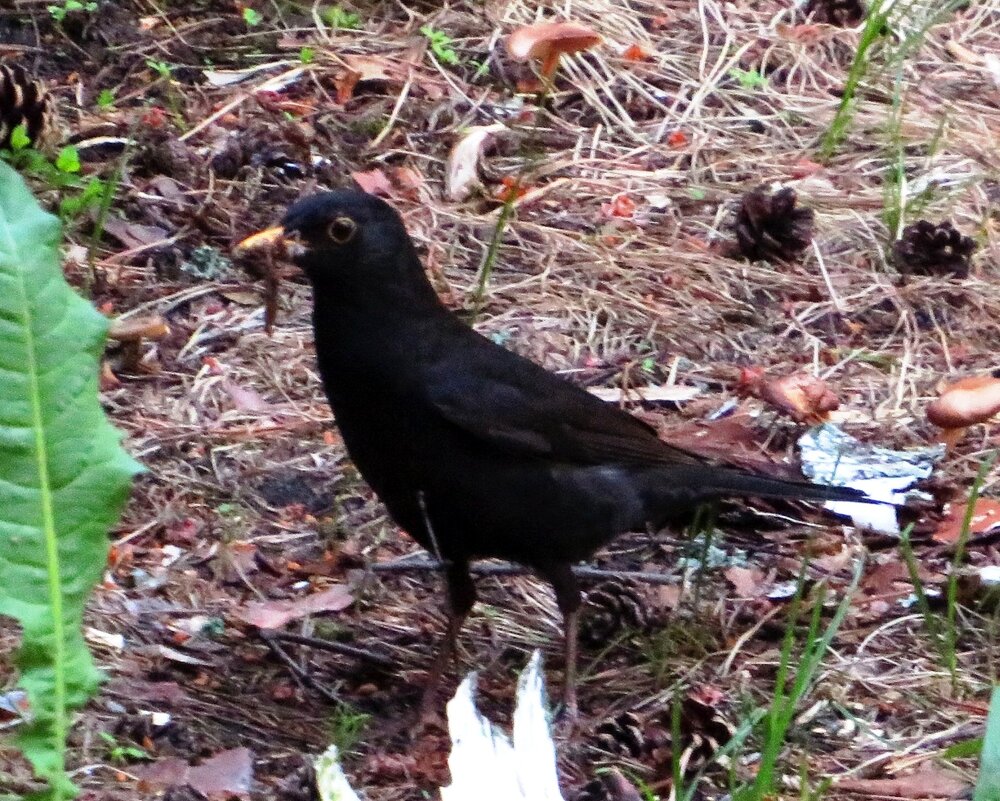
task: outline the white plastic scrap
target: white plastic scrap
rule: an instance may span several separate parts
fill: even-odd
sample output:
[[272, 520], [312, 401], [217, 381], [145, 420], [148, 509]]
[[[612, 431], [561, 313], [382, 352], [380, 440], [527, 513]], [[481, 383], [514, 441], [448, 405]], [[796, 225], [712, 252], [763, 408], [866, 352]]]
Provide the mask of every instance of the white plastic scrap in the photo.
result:
[[513, 727], [513, 744], [480, 713], [475, 703], [475, 674], [468, 675], [446, 707], [452, 746], [449, 764], [453, 784], [441, 788], [441, 801], [564, 801], [558, 786], [555, 749], [549, 725], [540, 652], [535, 651], [519, 680]]
[[[854, 487], [863, 491], [870, 497], [892, 503], [900, 503], [906, 498], [904, 491], [917, 481], [929, 477], [936, 462], [944, 456], [944, 445], [900, 451], [864, 444], [829, 422], [809, 430], [799, 440], [803, 473], [814, 482]], [[882, 533], [899, 534], [899, 528], [894, 506], [827, 501], [825, 507], [836, 513], [851, 517], [855, 526]]]
[[348, 782], [339, 763], [339, 753], [336, 745], [330, 745], [323, 754], [318, 757], [314, 763], [318, 793], [321, 801], [361, 801]]
[[[452, 746], [449, 763], [453, 784], [440, 789], [441, 801], [564, 801], [558, 786], [555, 747], [550, 730], [541, 654], [537, 649], [519, 678], [513, 725], [513, 743], [480, 713], [475, 702], [476, 674], [470, 672], [446, 707]], [[360, 801], [341, 770], [337, 746], [331, 745], [315, 762], [320, 801]]]

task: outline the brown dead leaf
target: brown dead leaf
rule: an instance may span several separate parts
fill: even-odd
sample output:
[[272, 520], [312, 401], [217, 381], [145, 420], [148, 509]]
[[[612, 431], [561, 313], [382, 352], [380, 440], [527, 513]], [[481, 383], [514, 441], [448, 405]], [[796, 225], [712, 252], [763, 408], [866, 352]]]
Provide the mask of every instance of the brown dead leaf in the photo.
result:
[[261, 297], [259, 293], [247, 290], [224, 290], [219, 293], [223, 298], [239, 305], [253, 307], [259, 305], [261, 301]]
[[867, 571], [861, 584], [862, 589], [873, 594], [883, 595], [902, 588], [894, 586], [899, 583], [910, 584], [909, 570], [904, 563], [898, 560], [894, 560], [874, 566], [871, 570]]
[[841, 791], [888, 798], [913, 799], [957, 797], [968, 789], [968, 785], [956, 775], [950, 772], [926, 769], [906, 776], [882, 779], [848, 779], [837, 782], [834, 786]]
[[[989, 532], [1000, 526], [1000, 501], [994, 499], [979, 497], [976, 502], [970, 524], [969, 536], [978, 536]], [[961, 534], [967, 506], [964, 502], [948, 504], [947, 512], [932, 535], [934, 541], [948, 544], [957, 542]]]
[[682, 587], [675, 585], [661, 585], [656, 588], [654, 593], [655, 605], [659, 608], [665, 610], [675, 610], [679, 604], [682, 592]]
[[220, 543], [211, 564], [213, 575], [219, 580], [225, 583], [238, 583], [244, 581], [247, 576], [257, 571], [257, 549], [254, 543], [246, 541], [233, 540]]
[[390, 81], [395, 77], [391, 64], [383, 59], [371, 56], [355, 55], [348, 55], [343, 58], [346, 69], [334, 79], [337, 103], [343, 105], [352, 99], [355, 88], [361, 83], [372, 81]]
[[224, 379], [223, 386], [237, 410], [251, 412], [264, 412], [270, 409], [271, 405], [254, 389], [242, 386], [229, 379]]
[[264, 629], [272, 629], [281, 627], [290, 621], [317, 613], [342, 611], [353, 603], [353, 594], [347, 585], [335, 585], [324, 591], [297, 599], [249, 603], [242, 609], [236, 611], [236, 617], [251, 625]]
[[237, 748], [220, 752], [198, 765], [192, 765], [177, 757], [161, 758], [151, 765], [135, 768], [134, 772], [145, 787], [151, 789], [188, 786], [211, 799], [224, 799], [249, 796], [253, 776], [252, 753], [248, 748]]
[[500, 123], [496, 123], [485, 126], [475, 126], [467, 129], [464, 135], [452, 148], [447, 159], [445, 179], [445, 192], [448, 199], [455, 201], [465, 200], [481, 185], [478, 174], [478, 166], [485, 149], [496, 134], [506, 130], [506, 126]]
[[818, 423], [827, 420], [830, 412], [839, 408], [839, 399], [822, 379], [807, 373], [796, 373], [778, 378], [769, 378], [761, 368], [743, 368], [738, 383], [738, 390], [741, 395], [757, 397], [798, 422]]
[[742, 598], [752, 598], [761, 596], [766, 592], [768, 583], [765, 574], [760, 568], [734, 566], [727, 569], [724, 574], [726, 579], [731, 583], [737, 595]]
[[363, 172], [352, 172], [351, 177], [364, 192], [381, 197], [390, 197], [393, 193], [393, 186], [387, 175], [380, 169], [376, 168], [369, 171]]
[[660, 438], [673, 445], [693, 452], [706, 459], [757, 472], [777, 478], [801, 479], [801, 475], [791, 466], [777, 462], [764, 451], [762, 445], [764, 437], [752, 418], [741, 412], [713, 421], [687, 421], [679, 425], [672, 425], [659, 431]]
[[963, 65], [980, 66], [984, 65], [986, 61], [984, 56], [969, 49], [962, 45], [956, 39], [950, 39], [945, 44], [945, 48], [950, 55], [958, 62]]
[[123, 220], [109, 215], [104, 222], [104, 231], [116, 239], [128, 249], [137, 249], [149, 246], [163, 241], [170, 236], [165, 229], [155, 226], [144, 225]]

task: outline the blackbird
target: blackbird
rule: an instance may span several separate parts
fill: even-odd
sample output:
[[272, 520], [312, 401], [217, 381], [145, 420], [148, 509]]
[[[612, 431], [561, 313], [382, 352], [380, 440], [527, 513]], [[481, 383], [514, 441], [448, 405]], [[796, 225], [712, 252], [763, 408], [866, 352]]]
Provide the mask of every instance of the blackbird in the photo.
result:
[[423, 696], [425, 712], [454, 649], [456, 637], [477, 596], [468, 568], [472, 559], [497, 557], [528, 566], [552, 585], [565, 623], [565, 710], [572, 720], [576, 713], [577, 628], [581, 594], [570, 565], [587, 558], [620, 533], [690, 521], [699, 504], [728, 495], [813, 500], [864, 500], [863, 494], [853, 489], [785, 480], [709, 464], [692, 453], [661, 441], [653, 427], [475, 332], [443, 305], [430, 284], [399, 214], [384, 200], [358, 191], [340, 190], [308, 196], [292, 205], [279, 226], [247, 238], [237, 248], [245, 252], [281, 240], [313, 286], [315, 348], [322, 382], [350, 457], [397, 523], [443, 563], [447, 582], [449, 624]]

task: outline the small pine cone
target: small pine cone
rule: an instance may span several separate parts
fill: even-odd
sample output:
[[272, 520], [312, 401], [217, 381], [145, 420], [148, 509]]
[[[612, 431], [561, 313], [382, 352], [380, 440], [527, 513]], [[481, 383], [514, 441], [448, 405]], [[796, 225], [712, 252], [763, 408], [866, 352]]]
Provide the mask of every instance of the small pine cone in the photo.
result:
[[[734, 729], [718, 709], [691, 694], [681, 702], [680, 741], [676, 745], [681, 771], [685, 775], [698, 771], [712, 761], [715, 753], [733, 737]], [[672, 733], [672, 709], [667, 707], [646, 726], [643, 732], [649, 755], [653, 764], [662, 768], [672, 768], [675, 748]]]
[[11, 133], [20, 125], [24, 124], [27, 135], [33, 145], [38, 146], [47, 131], [49, 110], [49, 98], [41, 83], [33, 79], [21, 66], [0, 64], [0, 149], [9, 149]]
[[587, 592], [584, 608], [581, 617], [580, 638], [584, 645], [593, 647], [606, 646], [610, 640], [626, 629], [640, 630], [645, 629], [649, 623], [645, 599], [638, 585], [634, 581], [606, 581]]
[[830, 24], [842, 27], [852, 27], [857, 25], [866, 18], [867, 10], [864, 3], [859, 0], [808, 0], [803, 10], [807, 18], [813, 22]]
[[638, 759], [642, 756], [646, 749], [646, 739], [643, 733], [643, 723], [641, 719], [631, 712], [624, 712], [612, 718], [605, 720], [596, 727], [591, 737], [593, 744], [604, 752], [616, 755]]
[[735, 218], [734, 228], [738, 244], [738, 250], [741, 255], [752, 260], [781, 261], [792, 261], [799, 257], [811, 242], [814, 214], [812, 209], [796, 207], [796, 193], [790, 188], [780, 189], [772, 195], [763, 187], [759, 187], [743, 196]]
[[572, 797], [572, 801], [642, 801], [642, 797], [637, 790], [619, 771], [613, 769], [595, 778], [582, 787]]
[[692, 734], [700, 741], [700, 745], [696, 746], [694, 758], [700, 759], [702, 763], [711, 759], [715, 752], [730, 741], [736, 730], [719, 709], [690, 694], [682, 703], [682, 717]]
[[971, 237], [964, 236], [947, 221], [937, 225], [925, 220], [921, 220], [904, 228], [901, 238], [892, 244], [894, 259], [901, 272], [923, 275], [934, 275], [964, 278], [968, 276], [970, 267], [970, 257], [977, 246]]
[[609, 801], [609, 797], [603, 781], [601, 777], [596, 777], [581, 787], [572, 797], [572, 801]]

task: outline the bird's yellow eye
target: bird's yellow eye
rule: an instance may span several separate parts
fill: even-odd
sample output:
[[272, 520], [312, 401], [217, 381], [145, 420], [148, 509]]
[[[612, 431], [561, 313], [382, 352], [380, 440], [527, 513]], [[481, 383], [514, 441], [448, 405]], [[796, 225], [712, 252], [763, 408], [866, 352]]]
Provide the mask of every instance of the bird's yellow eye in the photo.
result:
[[329, 238], [337, 244], [344, 244], [351, 240], [356, 232], [357, 226], [354, 220], [349, 217], [343, 216], [339, 216], [330, 222], [327, 231]]

